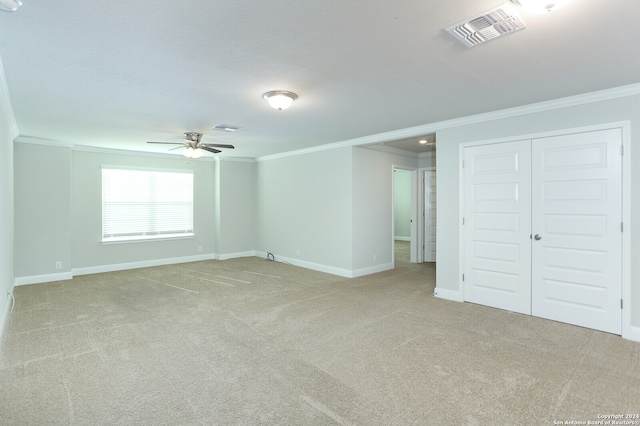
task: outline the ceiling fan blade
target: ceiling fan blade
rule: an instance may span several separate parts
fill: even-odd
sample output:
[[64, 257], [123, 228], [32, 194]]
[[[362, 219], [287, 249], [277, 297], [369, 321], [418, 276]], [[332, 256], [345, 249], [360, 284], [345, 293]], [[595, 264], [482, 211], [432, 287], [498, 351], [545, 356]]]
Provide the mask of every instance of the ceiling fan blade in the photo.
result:
[[233, 145], [223, 144], [218, 144], [204, 143], [199, 145], [201, 147], [205, 146], [209, 147], [220, 148], [230, 149], [234, 149], [234, 147]]
[[163, 142], [149, 141], [146, 143], [157, 144], [173, 144], [184, 145], [184, 143], [182, 142]]
[[202, 144], [203, 145], [198, 146], [198, 148], [205, 150], [209, 152], [215, 153], [219, 153], [222, 152], [222, 151], [212, 148]]

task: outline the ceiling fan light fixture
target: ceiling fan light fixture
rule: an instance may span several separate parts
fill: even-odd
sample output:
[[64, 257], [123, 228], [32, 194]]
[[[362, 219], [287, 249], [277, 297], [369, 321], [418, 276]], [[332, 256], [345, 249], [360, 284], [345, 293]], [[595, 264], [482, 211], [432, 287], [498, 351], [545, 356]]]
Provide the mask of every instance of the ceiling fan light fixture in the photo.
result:
[[8, 12], [13, 12], [17, 10], [22, 4], [22, 0], [0, 0], [0, 10]]
[[286, 109], [290, 107], [294, 100], [295, 100], [299, 97], [295, 93], [287, 91], [281, 90], [276, 90], [274, 91], [270, 91], [263, 94], [263, 98], [267, 101], [272, 108], [280, 110]]
[[198, 149], [194, 149], [193, 147], [188, 147], [183, 151], [182, 155], [188, 158], [196, 159], [201, 157], [204, 155], [203, 154], [202, 150]]

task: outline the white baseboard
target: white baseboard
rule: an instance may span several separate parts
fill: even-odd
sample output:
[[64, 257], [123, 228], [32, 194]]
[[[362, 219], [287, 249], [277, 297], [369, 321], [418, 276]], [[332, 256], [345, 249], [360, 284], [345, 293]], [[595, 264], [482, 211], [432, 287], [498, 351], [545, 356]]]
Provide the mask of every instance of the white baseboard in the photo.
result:
[[166, 265], [173, 264], [186, 263], [207, 260], [216, 260], [216, 254], [204, 254], [200, 255], [188, 256], [172, 258], [155, 259], [151, 260], [107, 265], [102, 265], [90, 267], [76, 268], [72, 269], [73, 276], [117, 271]]
[[256, 252], [254, 251], [247, 251], [245, 252], [240, 252], [225, 254], [216, 255], [215, 259], [218, 260], [225, 260], [237, 258], [248, 257], [253, 257], [257, 256]]
[[634, 326], [630, 326], [627, 332], [623, 334], [623, 338], [634, 341], [640, 342], [640, 327]]
[[[319, 264], [302, 260], [299, 259], [276, 255], [274, 260], [281, 262], [285, 262], [300, 267], [339, 276], [347, 278], [354, 278], [375, 273], [386, 271], [394, 268], [393, 263], [382, 263], [369, 267], [356, 270], [352, 270], [334, 267], [322, 264]], [[260, 257], [267, 258], [267, 253], [263, 252], [257, 252], [253, 255]]]
[[[306, 261], [294, 258], [291, 258], [283, 256], [275, 255], [275, 261], [288, 263], [292, 265], [308, 269], [340, 276], [348, 278], [352, 278], [352, 271], [347, 269], [338, 268], [330, 266]], [[267, 258], [267, 252], [256, 252], [255, 256], [260, 257]]]
[[233, 258], [255, 256], [255, 252], [243, 252], [220, 255], [213, 254], [207, 254], [170, 258], [156, 259], [144, 261], [133, 262], [85, 267], [73, 269], [69, 272], [22, 277], [15, 277], [15, 286], [43, 283], [65, 280], [70, 280], [75, 276], [93, 274], [158, 266], [173, 264], [186, 263], [207, 260], [225, 260]]
[[436, 287], [434, 291], [434, 296], [440, 298], [453, 301], [462, 302], [463, 302], [462, 295], [459, 291], [444, 289]]
[[13, 302], [11, 297], [7, 297], [5, 308], [1, 317], [0, 318], [0, 349], [4, 340], [4, 336], [8, 322], [11, 311], [12, 304]]
[[379, 264], [369, 267], [359, 269], [352, 271], [351, 278], [355, 278], [385, 271], [394, 269], [394, 264], [392, 262]]
[[20, 277], [15, 277], [15, 286], [27, 285], [34, 284], [67, 280], [73, 279], [73, 272], [60, 272], [62, 273], [45, 274], [32, 276]]

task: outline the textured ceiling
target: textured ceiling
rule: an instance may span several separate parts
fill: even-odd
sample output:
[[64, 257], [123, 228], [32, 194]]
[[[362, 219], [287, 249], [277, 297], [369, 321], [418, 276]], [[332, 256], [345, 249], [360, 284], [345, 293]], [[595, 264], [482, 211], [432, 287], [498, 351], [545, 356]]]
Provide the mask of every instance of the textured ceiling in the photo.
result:
[[[469, 49], [454, 39], [443, 29], [504, 3], [498, 0], [447, 0], [257, 1], [219, 0], [180, 2], [173, 0], [103, 1], [69, 0], [26, 0], [17, 13], [0, 13], [0, 54], [20, 135], [87, 146], [165, 152], [166, 146], [145, 144], [149, 140], [179, 141], [183, 131], [201, 131], [205, 142], [235, 144], [236, 150], [223, 152], [220, 156], [257, 157], [349, 140], [496, 110], [640, 82], [640, 6], [636, 0], [572, 0], [563, 8], [544, 14], [531, 14], [512, 4], [508, 4], [527, 25], [527, 29]], [[300, 96], [288, 111], [272, 110], [262, 98], [264, 92], [278, 89], [291, 90]], [[209, 129], [221, 123], [242, 127], [237, 133], [226, 133]]]

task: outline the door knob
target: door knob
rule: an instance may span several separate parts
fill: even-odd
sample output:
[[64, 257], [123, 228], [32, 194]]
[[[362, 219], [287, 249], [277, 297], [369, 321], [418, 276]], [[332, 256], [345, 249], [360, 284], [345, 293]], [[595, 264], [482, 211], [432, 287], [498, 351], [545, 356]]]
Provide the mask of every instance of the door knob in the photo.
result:
[[542, 236], [539, 234], [535, 234], [534, 238], [536, 239], [534, 240], [541, 240]]

